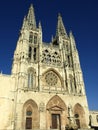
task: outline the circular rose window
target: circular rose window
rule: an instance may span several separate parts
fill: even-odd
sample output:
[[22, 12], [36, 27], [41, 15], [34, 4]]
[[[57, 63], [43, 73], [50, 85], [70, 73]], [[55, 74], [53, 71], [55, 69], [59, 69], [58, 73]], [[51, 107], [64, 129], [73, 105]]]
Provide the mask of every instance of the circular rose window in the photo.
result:
[[51, 86], [56, 85], [58, 80], [58, 79], [56, 74], [52, 72], [48, 72], [45, 77], [46, 83]]

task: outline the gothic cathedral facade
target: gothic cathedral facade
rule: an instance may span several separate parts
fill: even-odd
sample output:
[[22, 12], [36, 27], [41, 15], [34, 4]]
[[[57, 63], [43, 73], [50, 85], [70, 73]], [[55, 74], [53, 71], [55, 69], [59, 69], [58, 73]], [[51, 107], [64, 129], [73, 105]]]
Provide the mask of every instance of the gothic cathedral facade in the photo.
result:
[[16, 48], [14, 52], [13, 60], [12, 69], [11, 75], [6, 75], [0, 74], [0, 116], [0, 129], [9, 130], [26, 130], [41, 129], [46, 130], [55, 129], [64, 130], [70, 128], [76, 129], [80, 128], [89, 128], [89, 112], [87, 100], [82, 72], [80, 64], [78, 52], [76, 46], [75, 40], [71, 31], [69, 35], [67, 35], [66, 30], [63, 23], [61, 15], [59, 13], [58, 18], [56, 32], [55, 37], [53, 37], [50, 43], [44, 43], [42, 40], [42, 27], [40, 22], [37, 28], [36, 22], [33, 5], [31, 5], [29, 9], [28, 13], [26, 17], [24, 17], [23, 24], [20, 33]]

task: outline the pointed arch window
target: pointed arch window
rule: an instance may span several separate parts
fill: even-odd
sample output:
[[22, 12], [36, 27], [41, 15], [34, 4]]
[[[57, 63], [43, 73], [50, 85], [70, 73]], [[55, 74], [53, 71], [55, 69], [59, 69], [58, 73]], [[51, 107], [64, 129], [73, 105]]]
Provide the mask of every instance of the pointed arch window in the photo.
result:
[[29, 42], [32, 43], [33, 41], [33, 33], [31, 31], [29, 37]]
[[34, 68], [30, 67], [29, 69], [28, 67], [28, 71], [27, 80], [28, 78], [27, 82], [27, 86], [28, 90], [35, 90], [36, 88], [36, 70]]
[[33, 56], [35, 62], [36, 60], [36, 48], [34, 48], [34, 55]]
[[28, 72], [28, 88], [31, 89], [33, 88], [33, 72], [31, 71], [32, 72]]
[[68, 44], [66, 44], [66, 50], [68, 53], [69, 49]]
[[30, 60], [32, 57], [32, 48], [33, 47], [29, 46], [29, 49], [28, 56]]
[[37, 36], [35, 34], [34, 39], [34, 44], [37, 44]]

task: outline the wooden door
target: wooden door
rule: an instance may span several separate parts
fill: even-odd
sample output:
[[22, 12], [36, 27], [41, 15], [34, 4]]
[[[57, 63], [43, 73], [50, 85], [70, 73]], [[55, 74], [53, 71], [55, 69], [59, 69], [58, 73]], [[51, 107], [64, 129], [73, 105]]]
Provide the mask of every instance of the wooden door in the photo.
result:
[[61, 127], [60, 114], [52, 114], [52, 129], [59, 129], [60, 130], [61, 128]]
[[76, 119], [76, 124], [78, 127], [79, 129], [80, 127], [80, 120], [78, 119]]
[[32, 129], [32, 118], [31, 117], [27, 117], [26, 120], [26, 129]]

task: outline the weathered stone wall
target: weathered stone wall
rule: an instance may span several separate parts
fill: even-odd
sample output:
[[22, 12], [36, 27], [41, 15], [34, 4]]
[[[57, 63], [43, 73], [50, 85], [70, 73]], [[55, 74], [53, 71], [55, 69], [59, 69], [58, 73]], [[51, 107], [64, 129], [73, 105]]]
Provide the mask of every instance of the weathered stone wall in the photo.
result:
[[98, 128], [98, 111], [90, 111], [89, 113], [89, 117], [91, 124], [91, 126], [97, 126]]
[[[50, 129], [50, 126], [49, 121], [51, 124], [51, 118], [49, 118], [50, 113], [49, 113], [51, 109], [55, 112], [56, 109], [56, 113], [58, 113], [60, 112], [62, 119], [61, 127], [63, 130], [68, 122], [69, 122], [68, 117], [69, 116], [68, 109], [70, 105], [71, 110], [71, 114], [72, 118], [74, 116], [74, 112], [78, 110], [79, 112], [79, 107], [75, 108], [75, 107], [77, 104], [81, 106], [83, 110], [83, 112], [85, 116], [85, 123], [88, 124], [89, 124], [89, 118], [88, 120], [89, 115], [87, 103], [86, 96], [81, 95], [71, 95], [60, 93], [42, 92], [41, 91], [39, 92], [29, 91], [31, 90], [26, 91], [21, 89], [15, 89], [15, 84], [17, 87], [15, 80], [15, 78], [11, 76], [3, 75], [1, 73], [0, 78], [0, 117], [1, 115], [0, 122], [0, 129], [5, 129], [9, 128], [10, 129], [14, 127], [14, 121], [15, 123], [15, 128], [18, 129], [23, 129], [25, 125], [24, 108], [25, 103], [29, 101], [30, 100], [35, 102], [38, 108], [38, 110], [37, 114], [34, 114], [34, 119], [38, 118], [38, 122], [37, 129]], [[95, 125], [97, 125], [96, 118], [97, 112], [90, 112], [93, 118], [92, 117], [93, 121], [92, 124]], [[51, 104], [49, 108], [47, 108], [47, 103], [48, 105], [50, 101], [50, 105]], [[64, 109], [63, 104], [65, 104], [65, 108]], [[13, 91], [16, 90], [18, 91]], [[34, 127], [36, 127], [35, 125]]]
[[15, 89], [13, 89], [15, 85], [14, 82], [14, 80], [12, 80], [11, 76], [5, 75], [0, 74], [0, 129], [5, 129], [10, 126], [11, 126], [13, 119], [13, 115], [14, 101], [14, 94], [13, 90]]

